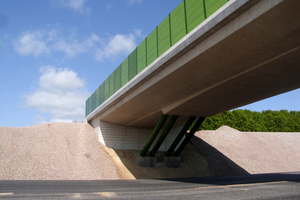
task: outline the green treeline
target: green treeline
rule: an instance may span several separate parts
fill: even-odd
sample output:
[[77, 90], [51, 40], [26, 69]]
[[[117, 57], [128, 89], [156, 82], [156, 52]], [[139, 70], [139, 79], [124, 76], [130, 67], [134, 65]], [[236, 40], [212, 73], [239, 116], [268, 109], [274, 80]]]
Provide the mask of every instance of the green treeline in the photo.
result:
[[229, 111], [215, 115], [211, 117], [207, 117], [203, 123], [198, 130], [215, 130], [224, 125], [226, 125], [236, 129], [240, 131], [253, 132], [300, 132], [300, 111], [290, 111], [285, 110], [277, 111], [273, 111], [269, 110], [261, 112], [256, 112], [248, 110], [232, 110], [234, 111]]

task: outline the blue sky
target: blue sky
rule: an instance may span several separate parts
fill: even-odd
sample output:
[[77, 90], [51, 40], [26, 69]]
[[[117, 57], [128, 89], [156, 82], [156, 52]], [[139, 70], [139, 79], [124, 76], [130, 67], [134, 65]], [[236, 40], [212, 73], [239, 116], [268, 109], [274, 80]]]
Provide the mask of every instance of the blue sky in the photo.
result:
[[[0, 126], [22, 127], [41, 123], [59, 121], [83, 121], [85, 101], [95, 90], [134, 49], [182, 0], [41, 0], [0, 0]], [[300, 110], [300, 89], [241, 108], [259, 111], [271, 109], [276, 110], [284, 109], [291, 110]]]

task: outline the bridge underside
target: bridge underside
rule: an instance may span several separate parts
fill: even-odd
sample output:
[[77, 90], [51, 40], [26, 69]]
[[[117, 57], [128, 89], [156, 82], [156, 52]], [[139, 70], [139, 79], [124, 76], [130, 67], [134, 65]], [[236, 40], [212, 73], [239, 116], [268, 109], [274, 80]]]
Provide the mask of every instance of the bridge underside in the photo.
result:
[[[188, 46], [183, 50], [178, 51], [172, 58], [167, 58], [170, 51], [166, 52], [166, 56], [155, 62], [164, 64], [156, 70], [141, 72], [143, 79], [135, 84], [129, 84], [130, 89], [93, 117], [108, 122], [125, 126], [138, 127], [154, 127], [162, 114], [181, 116], [178, 123], [185, 122], [188, 116], [198, 116], [207, 117], [298, 88], [300, 88], [300, 1], [295, 0], [279, 2], [275, 1], [259, 1], [250, 7], [246, 11], [239, 15], [237, 10], [211, 29], [209, 33], [203, 33], [204, 25], [190, 34], [178, 45], [174, 47], [174, 51], [184, 45]], [[191, 43], [187, 43], [191, 40], [195, 40]], [[198, 38], [194, 39], [198, 33]]]

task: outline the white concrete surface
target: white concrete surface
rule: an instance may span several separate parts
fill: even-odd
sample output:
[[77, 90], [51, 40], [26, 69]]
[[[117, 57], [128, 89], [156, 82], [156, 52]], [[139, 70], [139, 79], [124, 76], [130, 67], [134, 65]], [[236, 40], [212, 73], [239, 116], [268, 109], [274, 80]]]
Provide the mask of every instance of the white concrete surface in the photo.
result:
[[[99, 117], [93, 120], [92, 120], [91, 124], [95, 129], [98, 136], [100, 142], [108, 147], [116, 149], [142, 150], [149, 138], [153, 130], [152, 128], [146, 128], [126, 127], [122, 125], [119, 125], [102, 121], [100, 121]], [[164, 141], [158, 151], [167, 151], [176, 137], [180, 131], [182, 127], [178, 126], [173, 128], [172, 128], [170, 132]], [[154, 141], [150, 149], [152, 149], [163, 130], [163, 127], [160, 132]]]

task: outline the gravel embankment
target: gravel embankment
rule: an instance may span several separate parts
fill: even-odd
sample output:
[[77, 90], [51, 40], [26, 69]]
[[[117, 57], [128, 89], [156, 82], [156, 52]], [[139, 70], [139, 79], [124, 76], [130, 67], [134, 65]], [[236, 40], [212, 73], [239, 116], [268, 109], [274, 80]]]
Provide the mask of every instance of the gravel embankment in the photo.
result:
[[99, 142], [96, 134], [93, 128], [89, 124], [73, 123], [49, 123], [26, 127], [17, 128], [15, 127], [0, 127], [0, 180], [92, 180], [115, 179], [119, 179], [116, 166], [106, 152], [102, 149], [103, 145]]
[[300, 133], [260, 132], [241, 132], [228, 126], [224, 126], [215, 131], [201, 131], [196, 133], [194, 138], [191, 141], [206, 157], [208, 159], [210, 171], [212, 172], [212, 175], [231, 175], [240, 174], [275, 173], [300, 171]]
[[275, 173], [296, 171], [300, 171], [300, 133], [273, 133], [243, 132], [224, 126], [215, 131], [201, 131], [196, 133], [191, 142], [197, 149], [193, 150], [192, 146], [187, 147], [182, 155], [182, 166], [176, 169], [154, 168], [143, 168], [139, 166], [133, 156], [128, 156], [131, 151], [117, 151], [106, 147], [99, 142], [95, 131], [90, 125], [78, 123], [49, 123], [26, 127], [19, 128], [9, 127], [0, 127], [0, 180], [90, 180], [147, 178], [205, 176], [216, 176], [265, 173]]

